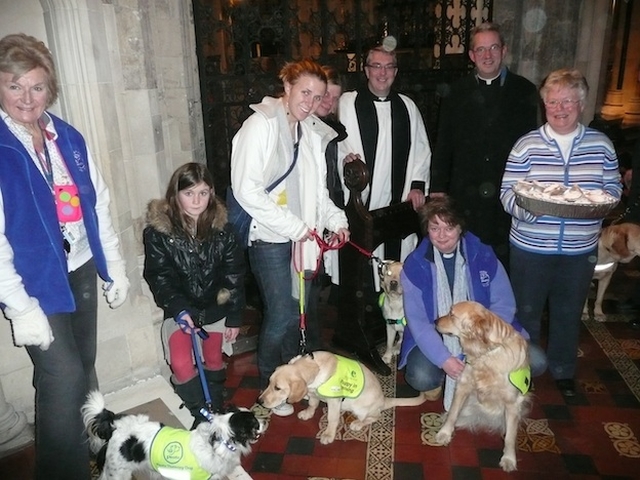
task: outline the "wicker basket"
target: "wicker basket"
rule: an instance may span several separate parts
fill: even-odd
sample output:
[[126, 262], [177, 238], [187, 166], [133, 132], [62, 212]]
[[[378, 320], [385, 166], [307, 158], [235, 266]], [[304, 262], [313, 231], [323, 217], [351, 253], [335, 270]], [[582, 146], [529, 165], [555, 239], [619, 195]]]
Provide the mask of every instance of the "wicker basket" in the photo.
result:
[[597, 219], [606, 217], [609, 212], [614, 209], [618, 201], [608, 203], [596, 204], [560, 203], [550, 202], [525, 196], [515, 191], [517, 205], [536, 214], [543, 214], [566, 218], [591, 219]]

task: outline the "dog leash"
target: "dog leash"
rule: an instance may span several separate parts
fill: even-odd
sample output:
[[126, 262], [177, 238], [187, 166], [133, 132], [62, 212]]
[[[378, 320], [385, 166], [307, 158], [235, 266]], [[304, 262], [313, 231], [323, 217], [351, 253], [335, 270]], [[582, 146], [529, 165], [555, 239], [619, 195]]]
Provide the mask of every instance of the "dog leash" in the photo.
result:
[[304, 264], [303, 247], [302, 242], [294, 242], [292, 255], [294, 269], [298, 275], [299, 287], [299, 307], [300, 321], [299, 325], [300, 335], [299, 353], [302, 355], [310, 353], [307, 348], [306, 329], [307, 323], [305, 305], [305, 282], [312, 280], [318, 275], [324, 253], [331, 250], [338, 250], [349, 244], [359, 252], [366, 256], [370, 260], [376, 260], [378, 267], [378, 271], [380, 272], [384, 264], [382, 260], [351, 240], [339, 241], [335, 243], [325, 241], [314, 228], [311, 233], [320, 250], [316, 260], [316, 266], [313, 273], [310, 277], [305, 277], [304, 272]]
[[300, 318], [299, 327], [300, 335], [299, 354], [304, 355], [310, 353], [307, 346], [306, 328], [307, 322], [305, 305], [306, 295], [306, 281], [311, 281], [316, 278], [319, 272], [324, 253], [331, 250], [337, 250], [343, 247], [347, 241], [339, 241], [335, 243], [325, 241], [318, 233], [315, 229], [311, 231], [312, 237], [317, 244], [320, 250], [316, 260], [316, 266], [311, 277], [305, 277], [304, 270], [304, 249], [303, 242], [294, 242], [292, 255], [294, 269], [298, 275], [299, 287], [299, 310]]
[[[299, 349], [299, 354], [304, 355], [308, 353], [306, 334], [306, 321], [305, 298], [306, 297], [305, 288], [306, 279], [304, 273], [304, 262], [302, 242], [295, 242], [293, 246], [293, 265], [298, 277], [299, 285], [299, 330], [300, 334]], [[316, 269], [311, 279], [315, 278], [318, 272], [322, 253], [321, 253], [318, 259]]]
[[188, 323], [183, 318], [176, 321], [183, 331], [189, 330], [191, 337], [194, 356], [205, 399], [205, 404], [206, 408], [201, 408], [200, 412], [210, 423], [213, 419], [211, 414], [213, 410], [211, 397], [200, 355], [200, 351], [196, 335], [200, 336], [203, 341], [209, 338], [209, 334], [201, 328], [196, 333], [195, 329], [190, 327]]

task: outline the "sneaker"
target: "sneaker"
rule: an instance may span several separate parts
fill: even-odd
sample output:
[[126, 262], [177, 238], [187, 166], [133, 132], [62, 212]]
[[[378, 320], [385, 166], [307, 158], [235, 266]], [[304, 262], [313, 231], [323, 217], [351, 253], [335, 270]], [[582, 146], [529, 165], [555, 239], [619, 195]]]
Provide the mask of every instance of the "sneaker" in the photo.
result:
[[287, 403], [283, 403], [271, 409], [271, 413], [278, 416], [283, 417], [289, 416], [293, 414], [294, 413], [294, 409], [292, 405]]

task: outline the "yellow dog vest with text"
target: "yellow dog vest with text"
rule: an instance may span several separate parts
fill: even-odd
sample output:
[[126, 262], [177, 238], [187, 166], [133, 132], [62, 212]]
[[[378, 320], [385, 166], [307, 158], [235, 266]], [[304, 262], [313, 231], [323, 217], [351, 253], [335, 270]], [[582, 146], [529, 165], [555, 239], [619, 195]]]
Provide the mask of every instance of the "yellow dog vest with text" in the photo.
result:
[[[189, 447], [190, 431], [165, 426], [160, 429], [153, 440], [150, 450], [150, 462], [152, 467], [164, 477], [169, 479], [174, 478], [184, 478], [184, 472], [190, 472], [190, 480], [208, 480], [212, 475], [200, 467]], [[176, 473], [172, 477], [172, 471]]]
[[325, 397], [332, 398], [340, 397], [355, 398], [360, 395], [364, 387], [364, 373], [362, 367], [357, 361], [337, 355], [336, 356], [338, 361], [335, 373], [324, 383], [317, 388], [317, 393]]

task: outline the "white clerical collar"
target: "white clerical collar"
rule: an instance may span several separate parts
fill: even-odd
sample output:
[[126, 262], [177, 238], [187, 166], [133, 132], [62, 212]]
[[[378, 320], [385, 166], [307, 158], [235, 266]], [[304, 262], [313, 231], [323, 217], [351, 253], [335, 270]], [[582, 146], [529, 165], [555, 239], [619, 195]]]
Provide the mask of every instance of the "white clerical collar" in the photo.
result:
[[486, 84], [487, 85], [491, 85], [493, 81], [500, 78], [501, 74], [502, 73], [497, 73], [499, 74], [490, 79], [485, 79], [480, 77], [476, 75], [479, 82], [482, 82]]

